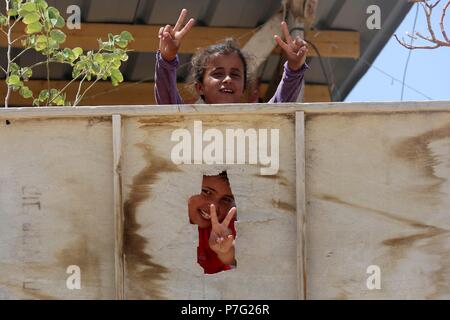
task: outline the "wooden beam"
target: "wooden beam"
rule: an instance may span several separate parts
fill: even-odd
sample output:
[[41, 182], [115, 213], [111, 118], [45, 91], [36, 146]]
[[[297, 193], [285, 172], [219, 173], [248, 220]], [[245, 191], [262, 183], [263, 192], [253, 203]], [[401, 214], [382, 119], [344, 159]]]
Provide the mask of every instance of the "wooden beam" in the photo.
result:
[[306, 204], [306, 178], [305, 125], [305, 112], [295, 112], [295, 122], [296, 134], [295, 138], [296, 148], [296, 204], [297, 226], [297, 274], [298, 288], [297, 292], [299, 300], [307, 300], [307, 259], [306, 244], [307, 240], [306, 233], [306, 223], [307, 219]]
[[115, 296], [117, 300], [124, 300], [125, 296], [124, 289], [124, 254], [123, 250], [124, 234], [124, 218], [122, 192], [122, 169], [123, 147], [122, 143], [123, 139], [121, 115], [119, 114], [112, 115], [113, 139], [113, 179], [114, 201], [114, 214], [115, 236], [115, 288], [116, 294]]
[[[158, 48], [158, 40], [157, 36], [160, 26], [146, 25], [113, 24], [91, 23], [83, 23], [80, 30], [64, 30], [67, 36], [67, 39], [63, 46], [72, 48], [77, 47], [81, 47], [86, 50], [91, 50], [98, 49], [98, 38], [106, 40], [108, 33], [118, 34], [125, 30], [131, 32], [136, 40], [130, 44], [130, 48], [137, 52], [155, 52]], [[352, 58], [358, 58], [360, 54], [360, 37], [359, 32], [349, 31], [332, 31], [325, 30], [306, 32], [305, 38], [313, 43], [318, 49], [323, 57]], [[235, 37], [243, 47], [247, 43], [258, 30], [250, 28], [230, 28], [208, 27], [194, 27], [186, 37], [180, 49], [180, 53], [195, 53], [198, 48], [204, 47], [221, 41], [228, 37]], [[24, 35], [24, 31], [18, 26], [13, 34], [13, 40]], [[6, 47], [7, 43], [4, 36], [0, 36], [0, 47]], [[309, 55], [313, 57], [317, 55], [315, 51], [311, 49]], [[14, 47], [21, 47], [20, 40], [14, 43]], [[272, 42], [273, 40], [272, 35], [268, 36]]]
[[[329, 90], [327, 86], [328, 85], [310, 84], [306, 84], [305, 87], [305, 91], [304, 102], [310, 103], [319, 102], [331, 102], [331, 99]], [[265, 97], [266, 93], [269, 88], [269, 84], [261, 84], [259, 89], [260, 93], [260, 97]]]
[[272, 37], [268, 37], [268, 34], [275, 34], [279, 30], [282, 19], [282, 13], [277, 13], [270, 18], [253, 36], [245, 45], [243, 48], [249, 55], [253, 57], [254, 61], [252, 66], [256, 71], [264, 63], [273, 51], [277, 45]]
[[[126, 82], [117, 87], [113, 87], [110, 82], [98, 82], [86, 95], [81, 104], [87, 106], [128, 105], [152, 105], [156, 104], [154, 96], [154, 83], [138, 83]], [[305, 88], [305, 102], [330, 102], [329, 92], [327, 86], [323, 85], [309, 85], [307, 84]], [[187, 104], [196, 102], [197, 98], [184, 83], [179, 83], [178, 86], [180, 93]], [[29, 80], [26, 84], [36, 95], [42, 90], [47, 88], [47, 84], [46, 80]], [[32, 100], [22, 98], [18, 92], [14, 92], [11, 97], [10, 104], [16, 106], [28, 106], [32, 104]], [[67, 90], [67, 99], [73, 101], [78, 88], [78, 83], [74, 82]], [[51, 88], [62, 89], [67, 83], [66, 81], [51, 81]], [[268, 88], [268, 84], [260, 84], [260, 96], [263, 97]], [[0, 85], [0, 96], [4, 97], [6, 94], [6, 86], [3, 81]], [[83, 88], [87, 87], [90, 83], [84, 83]], [[1, 100], [0, 104], [4, 104]]]
[[196, 105], [195, 110], [191, 104], [179, 106], [174, 105], [168, 106], [128, 105], [112, 106], [61, 107], [19, 108], [0, 108], [0, 121], [11, 120], [45, 118], [60, 118], [107, 117], [118, 114], [124, 117], [174, 116], [193, 115], [201, 115], [219, 117], [225, 115], [263, 115], [270, 114], [277, 115], [282, 114], [291, 115], [297, 112], [305, 112], [305, 115], [348, 114], [372, 115], [389, 113], [406, 115], [419, 112], [444, 114], [450, 112], [450, 106], [449, 101], [414, 101], [410, 102], [381, 102], [347, 103], [340, 102], [312, 104], [306, 103], [300, 104], [296, 103], [276, 104], [237, 104], [220, 107], [212, 105]]
[[[356, 59], [360, 57], [360, 36], [359, 32], [351, 31], [315, 30], [317, 31], [305, 31], [305, 38], [316, 46], [322, 57], [345, 58], [354, 58]], [[317, 53], [310, 47], [310, 51], [311, 56], [317, 56]]]
[[[98, 49], [98, 39], [100, 38], [105, 42], [108, 38], [108, 33], [119, 34], [123, 31], [129, 31], [135, 39], [128, 47], [137, 52], [153, 52], [157, 51], [159, 44], [158, 34], [160, 26], [150, 25], [109, 24], [101, 23], [83, 23], [80, 29], [70, 30], [66, 28], [63, 30], [67, 36], [66, 42], [62, 46], [72, 48], [77, 47], [81, 47], [86, 50], [91, 50]], [[231, 28], [209, 27], [194, 27], [187, 35], [180, 49], [180, 53], [192, 53], [196, 52], [197, 48], [204, 47], [220, 41], [228, 37], [233, 37], [239, 40], [241, 44], [246, 43], [251, 37], [255, 29], [247, 28]], [[24, 30], [20, 30], [20, 25], [13, 31], [13, 39], [17, 38], [24, 35]], [[5, 37], [0, 37], [0, 47], [6, 47], [6, 41]], [[21, 47], [20, 41], [14, 43], [14, 47]]]
[[304, 102], [310, 103], [317, 102], [332, 102], [329, 89], [327, 85], [310, 84], [306, 84], [308, 85], [305, 85], [305, 93]]

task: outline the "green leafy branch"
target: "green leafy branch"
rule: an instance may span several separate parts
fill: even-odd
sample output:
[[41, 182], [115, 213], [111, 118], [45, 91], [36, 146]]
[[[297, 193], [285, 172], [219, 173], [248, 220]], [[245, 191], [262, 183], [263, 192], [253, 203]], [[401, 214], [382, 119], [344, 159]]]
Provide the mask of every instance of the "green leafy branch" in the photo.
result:
[[[128, 43], [134, 40], [132, 35], [125, 30], [119, 35], [108, 34], [108, 41], [98, 40], [100, 49], [84, 52], [82, 48], [60, 48], [66, 40], [66, 34], [61, 30], [65, 25], [65, 21], [56, 8], [48, 6], [45, 0], [6, 0], [6, 14], [0, 13], [0, 31], [7, 39], [8, 48], [7, 53], [7, 67], [0, 66], [0, 70], [6, 74], [7, 93], [5, 97], [5, 107], [8, 107], [9, 102], [12, 92], [18, 91], [23, 98], [33, 99], [33, 106], [45, 105], [50, 106], [78, 106], [87, 92], [100, 80], [110, 80], [115, 87], [123, 81], [123, 76], [120, 71], [121, 63], [128, 60]], [[72, 67], [72, 80], [60, 90], [51, 88], [50, 77], [50, 66], [56, 63], [67, 64]], [[33, 75], [33, 69], [45, 64], [47, 73], [47, 88], [35, 94], [26, 84]], [[42, 54], [46, 59], [29, 66], [19, 66], [16, 61], [28, 50], [33, 50]], [[66, 90], [79, 79], [77, 93], [72, 102], [67, 100]], [[13, 40], [13, 29], [19, 25], [25, 26], [25, 34]], [[19, 40], [23, 48], [16, 56], [12, 56], [12, 46]], [[87, 81], [92, 83], [84, 89], [83, 84]]]

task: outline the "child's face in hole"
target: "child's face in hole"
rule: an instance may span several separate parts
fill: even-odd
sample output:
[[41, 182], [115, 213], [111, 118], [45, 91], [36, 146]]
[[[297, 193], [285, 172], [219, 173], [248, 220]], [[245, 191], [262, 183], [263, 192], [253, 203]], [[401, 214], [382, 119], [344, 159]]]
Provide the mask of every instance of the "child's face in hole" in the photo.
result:
[[228, 54], [217, 53], [210, 56], [203, 76], [203, 83], [197, 83], [196, 88], [197, 92], [205, 97], [205, 102], [209, 104], [219, 104], [238, 103], [240, 102], [244, 92], [244, 63], [236, 52]]
[[204, 176], [203, 178], [201, 194], [193, 196], [189, 199], [188, 204], [189, 218], [192, 224], [196, 224], [201, 228], [207, 228], [211, 226], [210, 207], [211, 203], [215, 205], [219, 223], [222, 222], [231, 208], [235, 207], [235, 201], [228, 181], [226, 178], [219, 176]]

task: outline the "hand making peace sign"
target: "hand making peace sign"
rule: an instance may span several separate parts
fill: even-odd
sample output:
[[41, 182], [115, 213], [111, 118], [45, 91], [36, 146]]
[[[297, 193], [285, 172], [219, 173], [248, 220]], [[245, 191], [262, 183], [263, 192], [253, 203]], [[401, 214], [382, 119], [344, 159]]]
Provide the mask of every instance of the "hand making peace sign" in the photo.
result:
[[190, 30], [194, 24], [195, 20], [191, 18], [185, 26], [181, 28], [188, 12], [185, 8], [181, 12], [177, 22], [174, 27], [167, 25], [165, 27], [161, 27], [159, 31], [158, 38], [160, 39], [159, 48], [162, 56], [166, 61], [170, 61], [174, 60], [177, 54], [181, 44], [181, 42], [184, 37]]
[[212, 228], [209, 240], [209, 244], [210, 248], [218, 254], [224, 253], [228, 253], [234, 246], [234, 237], [230, 228], [229, 229], [229, 225], [231, 221], [235, 215], [237, 210], [236, 207], [230, 209], [227, 215], [221, 223], [218, 220], [215, 206], [212, 203], [210, 206], [211, 220]]
[[[179, 17], [174, 27], [168, 25], [160, 28], [158, 36], [160, 40], [159, 49], [163, 58], [167, 61], [172, 61], [176, 57], [182, 41], [185, 36], [191, 29], [195, 22], [193, 18], [190, 19], [183, 28], [182, 28], [188, 12], [187, 9], [182, 9]], [[285, 41], [284, 41], [277, 35], [274, 36], [277, 43], [286, 54], [289, 68], [294, 71], [298, 70], [302, 67], [306, 60], [306, 56], [308, 51], [307, 43], [299, 37], [292, 39], [289, 33], [287, 23], [283, 21], [281, 24], [281, 28], [284, 35]]]
[[305, 63], [308, 50], [307, 43], [302, 39], [298, 36], [293, 40], [288, 29], [287, 23], [284, 20], [281, 24], [281, 28], [285, 38], [286, 42], [285, 42], [277, 35], [274, 36], [276, 42], [286, 54], [288, 61], [288, 65], [291, 70], [296, 71], [300, 69]]

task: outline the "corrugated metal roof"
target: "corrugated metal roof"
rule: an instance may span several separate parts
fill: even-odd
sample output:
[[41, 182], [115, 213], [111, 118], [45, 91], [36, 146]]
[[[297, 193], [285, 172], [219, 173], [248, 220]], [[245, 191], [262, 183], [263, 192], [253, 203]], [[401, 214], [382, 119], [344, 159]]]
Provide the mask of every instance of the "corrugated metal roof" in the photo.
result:
[[[221, 27], [243, 27], [254, 28], [266, 22], [281, 6], [281, 0], [118, 0], [48, 0], [49, 4], [56, 7], [67, 17], [66, 10], [69, 5], [78, 5], [81, 9], [83, 22], [91, 22], [159, 25], [174, 24], [182, 8], [188, 8], [190, 17], [196, 18], [198, 25]], [[315, 28], [327, 30], [348, 30], [359, 31], [361, 35], [361, 59], [341, 58], [323, 58], [329, 80], [333, 83], [333, 101], [342, 101], [367, 70], [412, 6], [407, 0], [320, 0]], [[133, 52], [122, 68], [126, 81], [153, 81], [155, 57], [153, 53]], [[327, 80], [317, 57], [308, 60], [311, 67], [306, 76], [307, 83], [326, 84]], [[379, 5], [382, 13], [382, 30], [369, 30], [366, 26], [367, 15], [366, 10], [369, 5]], [[273, 76], [279, 63], [280, 56], [273, 55], [260, 70], [263, 82], [268, 82]], [[71, 79], [70, 68], [60, 65], [52, 66], [52, 79]], [[19, 59], [21, 65], [31, 64], [39, 55], [29, 51]], [[46, 79], [45, 69], [41, 68], [34, 73], [33, 79]], [[187, 72], [187, 68], [180, 68], [179, 79], [185, 80]], [[191, 56], [182, 54], [180, 63], [187, 64], [190, 60]], [[5, 64], [5, 49], [1, 48], [0, 63]], [[149, 38], [157, 35], [149, 34]]]

